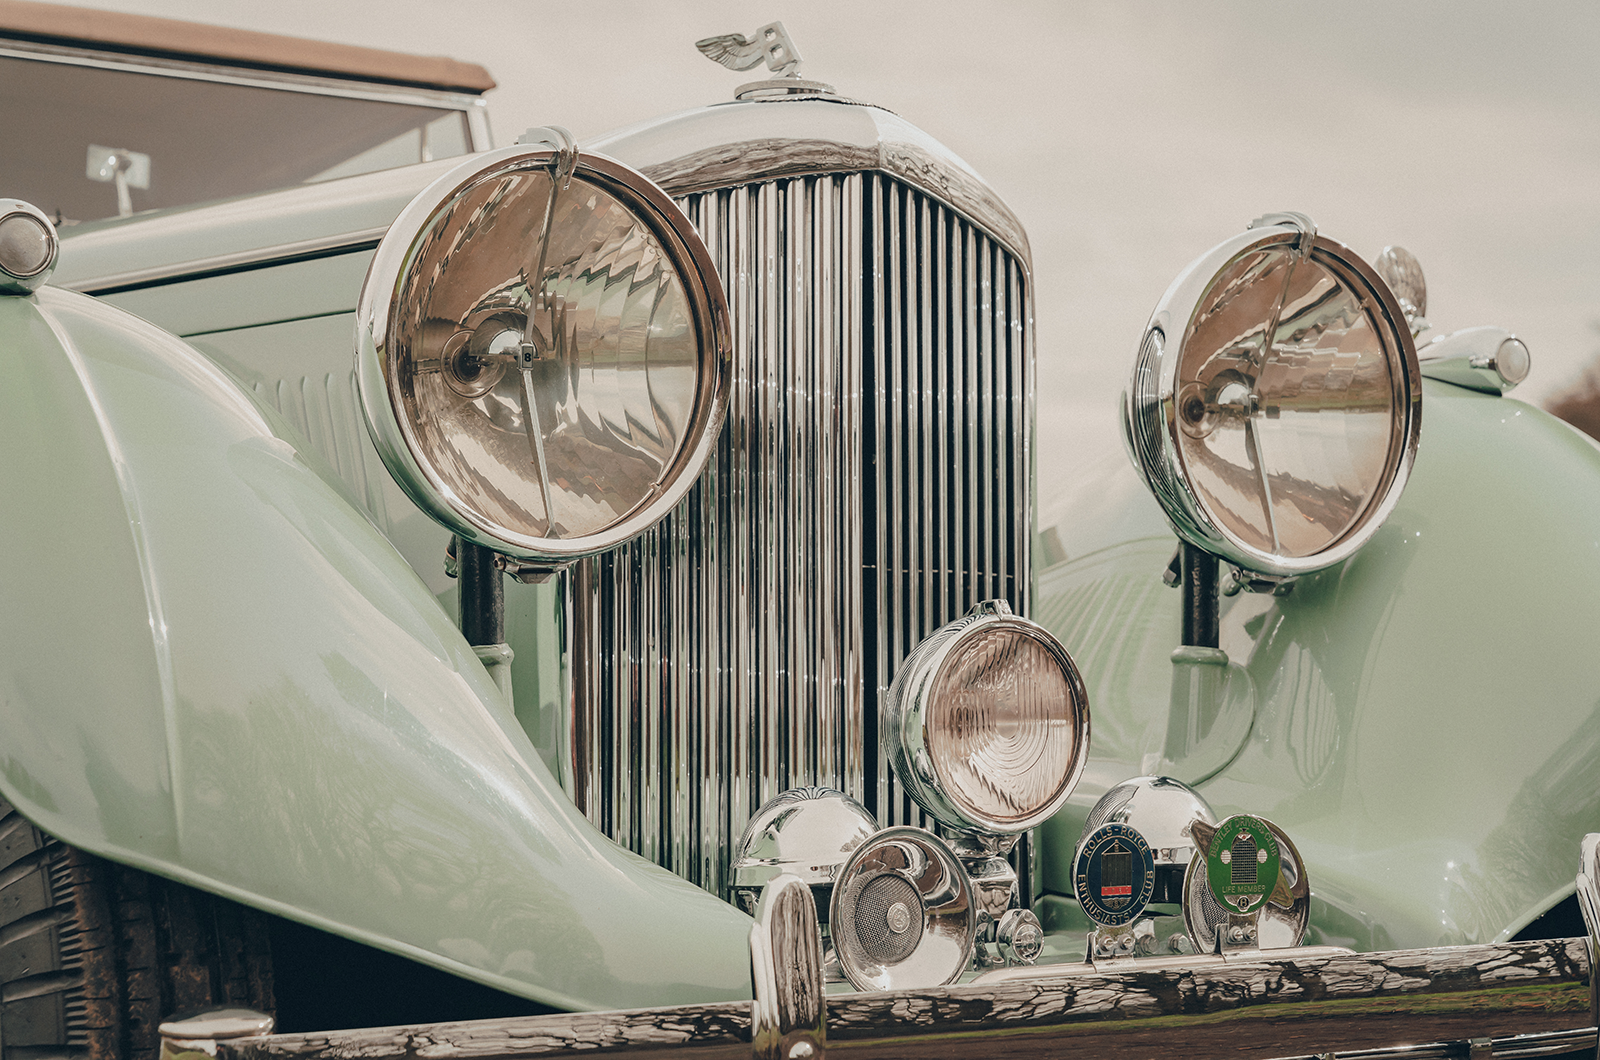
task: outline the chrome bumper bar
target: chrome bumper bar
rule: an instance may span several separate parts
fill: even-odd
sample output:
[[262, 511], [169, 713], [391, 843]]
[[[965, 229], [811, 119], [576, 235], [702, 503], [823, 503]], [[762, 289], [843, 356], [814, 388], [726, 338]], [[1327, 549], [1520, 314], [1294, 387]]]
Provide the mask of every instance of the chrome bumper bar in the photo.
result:
[[683, 1057], [756, 1057], [762, 1060], [820, 1060], [828, 1052], [837, 1057], [968, 1057], [1084, 1055], [1110, 1060], [1158, 1055], [1176, 1060], [1224, 1055], [1241, 1060], [1336, 1056], [1350, 1060], [1548, 1056], [1597, 1048], [1596, 944], [1600, 939], [1600, 834], [1585, 837], [1577, 889], [1590, 935], [1580, 938], [1369, 953], [1314, 948], [1229, 955], [1016, 968], [990, 972], [963, 986], [825, 997], [814, 905], [809, 889], [792, 876], [769, 883], [751, 939], [757, 1001], [217, 1041], [216, 1060], [411, 1060], [429, 1057], [504, 1060], [606, 1051], [610, 1056], [642, 1056], [673, 1048]]

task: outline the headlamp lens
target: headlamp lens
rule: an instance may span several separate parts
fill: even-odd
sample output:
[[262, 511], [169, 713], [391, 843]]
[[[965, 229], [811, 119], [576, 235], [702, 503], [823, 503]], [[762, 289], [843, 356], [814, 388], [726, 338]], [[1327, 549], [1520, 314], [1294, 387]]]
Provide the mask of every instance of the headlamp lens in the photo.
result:
[[970, 817], [992, 826], [1002, 827], [1026, 821], [1054, 803], [1075, 780], [1079, 749], [1078, 698], [1061, 664], [1045, 644], [1018, 625], [995, 625], [975, 632], [957, 644], [943, 662], [927, 704], [925, 731], [929, 758], [949, 797]]
[[1302, 258], [1289, 246], [1276, 246], [1242, 256], [1218, 275], [1191, 316], [1174, 385], [1179, 456], [1205, 512], [1241, 544], [1272, 556], [1298, 558], [1317, 555], [1359, 528], [1391, 483], [1403, 433], [1393, 428], [1396, 386], [1371, 302], [1332, 261], [1318, 254]]
[[564, 539], [584, 537], [612, 527], [658, 495], [675, 474], [702, 391], [700, 337], [683, 279], [654, 231], [604, 187], [579, 175], [557, 192], [548, 167], [494, 172], [441, 205], [415, 240], [397, 289], [387, 371], [399, 414], [446, 495], [499, 539]]

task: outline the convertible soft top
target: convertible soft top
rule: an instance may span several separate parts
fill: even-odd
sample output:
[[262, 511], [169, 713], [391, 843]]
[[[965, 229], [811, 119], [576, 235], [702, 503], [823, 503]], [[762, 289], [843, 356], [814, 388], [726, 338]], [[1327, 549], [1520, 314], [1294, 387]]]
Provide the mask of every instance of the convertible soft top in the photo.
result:
[[355, 80], [417, 86], [481, 94], [497, 85], [484, 67], [439, 56], [421, 56], [156, 17], [17, 0], [0, 0], [0, 41], [9, 39], [94, 48], [169, 59], [186, 60]]

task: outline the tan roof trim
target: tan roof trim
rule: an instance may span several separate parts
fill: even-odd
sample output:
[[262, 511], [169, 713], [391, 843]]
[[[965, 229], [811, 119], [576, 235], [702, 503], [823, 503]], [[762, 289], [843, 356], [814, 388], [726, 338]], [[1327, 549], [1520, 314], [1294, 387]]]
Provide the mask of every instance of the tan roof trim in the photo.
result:
[[495, 87], [495, 82], [484, 67], [439, 56], [421, 56], [155, 17], [19, 0], [0, 0], [0, 38], [16, 38], [164, 57], [426, 87], [481, 94]]

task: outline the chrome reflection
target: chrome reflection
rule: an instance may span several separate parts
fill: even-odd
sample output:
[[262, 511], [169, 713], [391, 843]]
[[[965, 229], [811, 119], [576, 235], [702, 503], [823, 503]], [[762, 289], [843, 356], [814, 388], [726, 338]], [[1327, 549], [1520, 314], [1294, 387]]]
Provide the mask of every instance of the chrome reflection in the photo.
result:
[[721, 293], [698, 240], [676, 208], [641, 177], [608, 160], [583, 157], [571, 173], [572, 153], [522, 146], [466, 163], [417, 196], [381, 244], [362, 297], [362, 393], [380, 452], [407, 490], [441, 521], [469, 539], [525, 558], [561, 560], [616, 545], [658, 519], [688, 487], [708, 452], [722, 413], [726, 381], [726, 319]]
[[1414, 346], [1399, 305], [1373, 270], [1338, 243], [1316, 235], [1308, 219], [1275, 215], [1271, 224], [1225, 242], [1192, 264], [1167, 293], [1148, 326], [1127, 397], [1123, 426], [1136, 462], [1182, 537], [1246, 570], [1279, 577], [1316, 571], [1349, 555], [1374, 532], [1398, 498], [1415, 454], [1420, 421], [1420, 382]]
[[1276, 248], [1243, 258], [1217, 278], [1215, 295], [1196, 315], [1186, 333], [1178, 375], [1179, 448], [1190, 478], [1207, 510], [1240, 539], [1263, 552], [1295, 558], [1315, 555], [1348, 533], [1384, 485], [1391, 454], [1390, 422], [1393, 382], [1386, 351], [1357, 295], [1324, 263], [1300, 260], [1292, 249]]
[[726, 892], [726, 855], [755, 809], [786, 788], [827, 782], [861, 800], [886, 825], [928, 820], [893, 775], [885, 742], [876, 740], [880, 703], [900, 662], [927, 635], [980, 600], [1000, 598], [1027, 609], [1031, 339], [1027, 262], [948, 207], [886, 174], [867, 172], [771, 181], [690, 196], [682, 201], [723, 275], [734, 320], [734, 381], [726, 425], [711, 464], [682, 506], [631, 545], [580, 563], [573, 572], [574, 711], [571, 776], [575, 801], [608, 836], [716, 893]]
[[1026, 830], [1053, 814], [1069, 796], [1088, 756], [1090, 714], [1082, 679], [1066, 650], [1043, 628], [1014, 614], [1002, 600], [976, 605], [965, 617], [940, 629], [917, 647], [897, 674], [884, 705], [882, 739], [888, 743], [897, 777], [923, 808], [949, 827], [1005, 834]]
[[850, 854], [878, 830], [876, 821], [857, 801], [836, 789], [825, 787], [787, 789], [761, 807], [751, 819], [732, 854], [729, 873], [734, 904], [753, 916], [764, 887], [780, 875], [789, 874], [813, 889], [819, 911], [828, 908], [834, 883]]
[[0, 198], [0, 294], [30, 294], [47, 282], [56, 264], [59, 252], [59, 238], [55, 227], [40, 209], [19, 199]]
[[859, 847], [839, 873], [828, 921], [842, 971], [859, 990], [890, 990], [943, 985], [954, 981], [966, 967], [974, 943], [977, 915], [968, 878], [950, 848], [933, 833], [913, 827], [893, 827], [881, 831]]
[[1417, 350], [1423, 376], [1481, 392], [1497, 394], [1508, 393], [1525, 379], [1531, 367], [1531, 356], [1526, 344], [1506, 329], [1493, 326], [1482, 326], [1463, 329], [1437, 337]]

